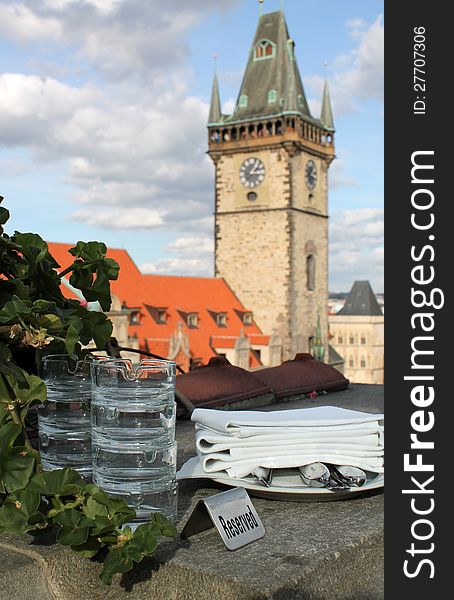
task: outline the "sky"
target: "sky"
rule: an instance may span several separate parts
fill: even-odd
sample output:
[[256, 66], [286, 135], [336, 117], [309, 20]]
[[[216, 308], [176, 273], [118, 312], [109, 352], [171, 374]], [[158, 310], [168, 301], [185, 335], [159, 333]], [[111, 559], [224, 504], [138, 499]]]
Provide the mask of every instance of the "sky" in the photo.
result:
[[[230, 113], [235, 103], [260, 12], [258, 0], [0, 0], [0, 193], [12, 216], [6, 230], [34, 231], [51, 242], [103, 241], [110, 247], [125, 248], [143, 272], [205, 276], [213, 276], [214, 167], [208, 157], [206, 128], [215, 62], [217, 66], [223, 110]], [[263, 9], [267, 13], [283, 7], [312, 114], [319, 117], [324, 78], [329, 79], [336, 130], [336, 159], [330, 167], [329, 183], [330, 233], [329, 290], [348, 291], [354, 280], [369, 279], [376, 293], [383, 290], [383, 0], [264, 0]]]

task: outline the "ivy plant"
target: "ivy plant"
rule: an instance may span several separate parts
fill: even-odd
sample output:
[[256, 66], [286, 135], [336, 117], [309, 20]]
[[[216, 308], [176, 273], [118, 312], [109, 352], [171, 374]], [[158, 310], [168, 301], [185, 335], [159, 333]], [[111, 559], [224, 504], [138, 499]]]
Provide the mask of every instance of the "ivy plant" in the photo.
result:
[[112, 323], [104, 313], [91, 311], [79, 301], [64, 297], [61, 287], [62, 277], [68, 277], [71, 285], [81, 291], [87, 302], [98, 302], [103, 311], [108, 311], [111, 305], [110, 282], [118, 277], [119, 265], [107, 256], [105, 244], [98, 242], [79, 242], [69, 250], [69, 266], [62, 270], [50, 252], [46, 242], [35, 233], [6, 234], [3, 227], [9, 218], [9, 211], [0, 205], [0, 533], [21, 534], [28, 532], [35, 535], [45, 530], [55, 529], [57, 542], [67, 546], [84, 557], [104, 557], [101, 581], [110, 585], [114, 573], [125, 573], [144, 558], [153, 554], [161, 536], [173, 537], [177, 534], [174, 525], [161, 514], [152, 514], [148, 522], [138, 526], [134, 532], [127, 526], [137, 515], [122, 499], [110, 497], [96, 485], [86, 483], [77, 472], [68, 468], [45, 472], [42, 467], [39, 453], [33, 446], [27, 433], [27, 417], [31, 408], [46, 401], [46, 386], [37, 373], [37, 363], [41, 352], [85, 356], [84, 347], [93, 342], [99, 348], [104, 347], [112, 332]]

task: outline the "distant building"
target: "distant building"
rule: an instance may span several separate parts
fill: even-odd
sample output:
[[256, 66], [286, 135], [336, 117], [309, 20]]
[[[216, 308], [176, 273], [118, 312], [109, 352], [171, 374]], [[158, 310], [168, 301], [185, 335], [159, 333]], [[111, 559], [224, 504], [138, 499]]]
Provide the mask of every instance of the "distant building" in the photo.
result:
[[329, 323], [331, 338], [331, 344], [335, 350], [344, 360], [344, 375], [355, 383], [365, 383], [384, 384], [384, 316], [376, 297], [368, 281], [355, 281], [346, 299], [343, 307], [335, 314], [329, 315]]
[[[328, 293], [328, 169], [334, 157], [334, 123], [328, 86], [325, 81], [320, 116], [311, 116], [295, 55], [295, 43], [289, 34], [284, 13], [280, 10], [262, 15], [258, 23], [235, 107], [231, 115], [222, 114], [218, 80], [215, 75], [208, 122], [208, 152], [215, 166], [215, 275], [226, 280], [240, 300], [253, 311], [257, 324], [267, 333], [276, 331], [283, 343], [283, 359], [293, 358], [297, 352], [323, 352], [325, 362], [329, 360], [327, 307]], [[322, 345], [316, 341], [319, 328]]]
[[[222, 278], [185, 277], [142, 274], [125, 250], [108, 248], [107, 256], [114, 259], [120, 266], [119, 279], [111, 283], [113, 304], [109, 314], [114, 326], [114, 334], [120, 346], [139, 349], [176, 361], [186, 371], [196, 366], [207, 363], [212, 356], [223, 355], [233, 364], [248, 369], [279, 365], [282, 360], [282, 342], [277, 334], [265, 335], [256, 323], [252, 312], [242, 304]], [[68, 253], [69, 244], [49, 243], [49, 249], [63, 270], [73, 260]], [[65, 295], [83, 301], [80, 294], [65, 281], [63, 288]], [[128, 356], [139, 361], [140, 355], [132, 354]]]

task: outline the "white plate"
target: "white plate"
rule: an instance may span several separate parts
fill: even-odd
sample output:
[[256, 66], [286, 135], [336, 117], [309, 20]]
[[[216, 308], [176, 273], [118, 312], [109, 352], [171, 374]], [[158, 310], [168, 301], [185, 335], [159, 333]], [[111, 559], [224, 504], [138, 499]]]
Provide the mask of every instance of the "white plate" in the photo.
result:
[[384, 475], [368, 472], [368, 479], [362, 487], [354, 487], [341, 491], [334, 491], [324, 488], [311, 488], [304, 485], [296, 469], [280, 469], [274, 471], [272, 486], [266, 487], [250, 478], [234, 479], [220, 473], [208, 473], [204, 472], [197, 457], [193, 457], [186, 462], [177, 474], [177, 479], [200, 478], [209, 479], [217, 483], [231, 487], [242, 487], [247, 490], [249, 495], [284, 501], [310, 502], [315, 501], [330, 501], [350, 498], [371, 493], [375, 493], [384, 487]]

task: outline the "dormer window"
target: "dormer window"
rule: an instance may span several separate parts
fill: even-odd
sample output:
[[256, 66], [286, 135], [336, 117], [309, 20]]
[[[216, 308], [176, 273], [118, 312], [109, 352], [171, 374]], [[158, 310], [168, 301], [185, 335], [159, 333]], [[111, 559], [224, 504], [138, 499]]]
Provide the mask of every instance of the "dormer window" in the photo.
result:
[[223, 312], [220, 312], [216, 314], [216, 323], [218, 327], [226, 327], [227, 325], [227, 313]]
[[246, 108], [248, 104], [248, 96], [246, 95], [240, 95], [239, 100], [239, 107], [242, 108]]
[[277, 91], [273, 89], [268, 92], [268, 102], [269, 104], [273, 104], [276, 103], [277, 99]]
[[141, 324], [141, 315], [139, 310], [132, 310], [130, 314], [130, 325], [137, 325]]
[[157, 309], [157, 313], [156, 311], [157, 317], [157, 322], [161, 324], [166, 323], [167, 321], [167, 313], [166, 309]]
[[166, 324], [168, 315], [167, 311], [167, 307], [160, 307], [145, 305], [149, 313], [153, 319], [157, 324]]
[[189, 328], [197, 328], [198, 326], [198, 313], [193, 312], [195, 313], [188, 313], [186, 317], [186, 323]]
[[255, 48], [254, 55], [254, 60], [261, 60], [275, 57], [276, 51], [276, 45], [269, 40], [264, 39], [258, 42]]
[[243, 315], [243, 324], [246, 325], [252, 325], [253, 321], [253, 316], [252, 312], [245, 312]]

